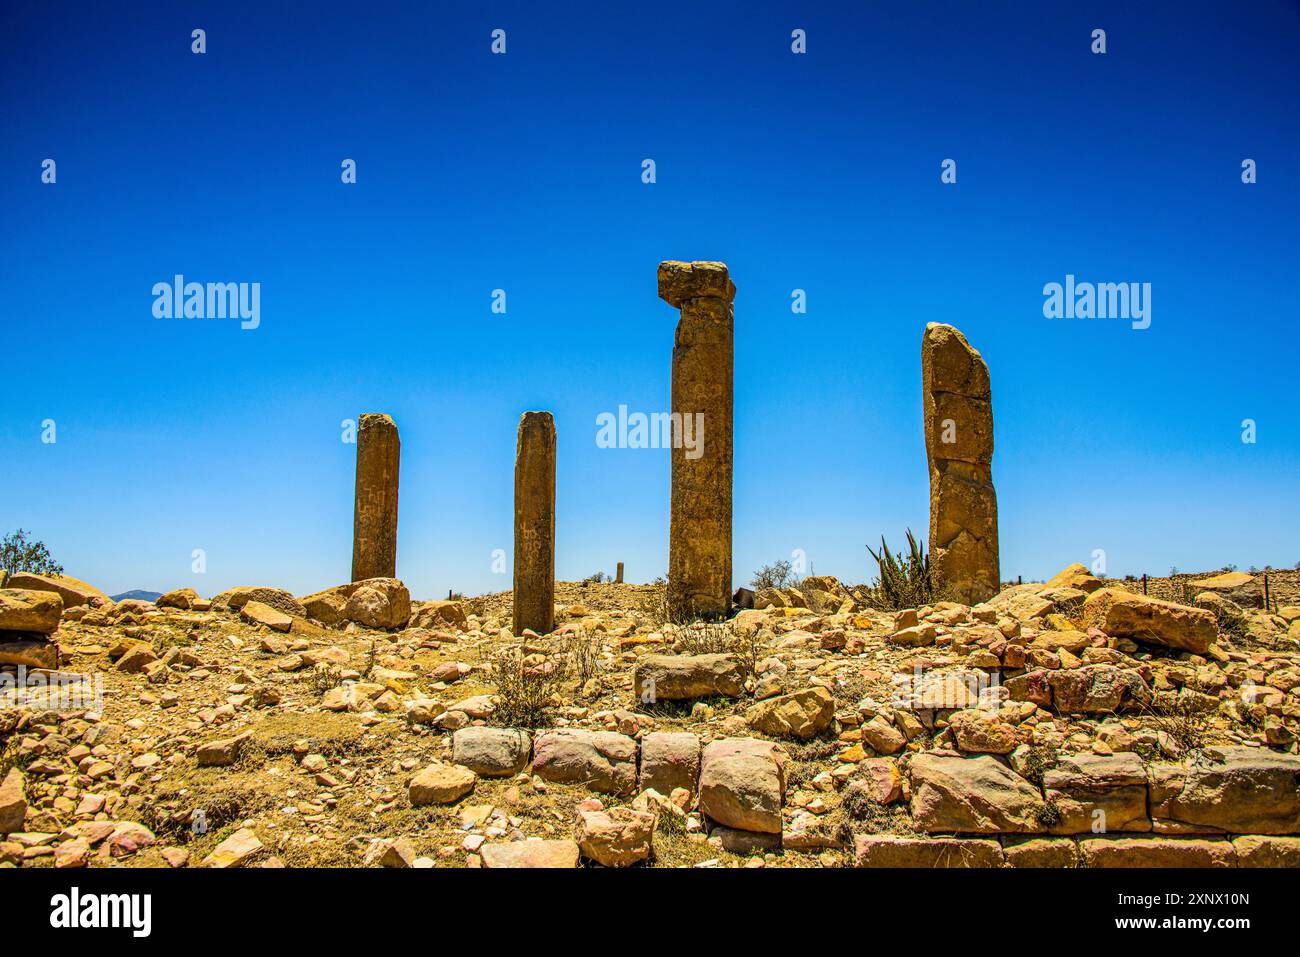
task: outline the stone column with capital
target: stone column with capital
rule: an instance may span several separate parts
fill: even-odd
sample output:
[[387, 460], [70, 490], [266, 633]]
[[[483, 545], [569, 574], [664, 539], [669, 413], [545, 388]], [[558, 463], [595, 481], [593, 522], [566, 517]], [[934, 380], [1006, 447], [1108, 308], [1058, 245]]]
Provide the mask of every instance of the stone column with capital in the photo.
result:
[[387, 414], [366, 413], [360, 416], [357, 435], [357, 455], [355, 484], [354, 543], [352, 566], [352, 581], [374, 578], [396, 578], [396, 552], [400, 450], [400, 439], [396, 425]]
[[514, 572], [513, 587], [513, 629], [516, 636], [528, 628], [540, 635], [549, 634], [554, 628], [554, 593], [556, 434], [552, 413], [546, 412], [525, 412], [521, 417], [518, 430], [515, 476]]
[[675, 619], [716, 618], [729, 613], [731, 593], [733, 443], [733, 305], [735, 289], [724, 263], [663, 261], [658, 268], [659, 297], [680, 310], [673, 351], [671, 409], [674, 432], [671, 454], [671, 503], [668, 587], [668, 609]]

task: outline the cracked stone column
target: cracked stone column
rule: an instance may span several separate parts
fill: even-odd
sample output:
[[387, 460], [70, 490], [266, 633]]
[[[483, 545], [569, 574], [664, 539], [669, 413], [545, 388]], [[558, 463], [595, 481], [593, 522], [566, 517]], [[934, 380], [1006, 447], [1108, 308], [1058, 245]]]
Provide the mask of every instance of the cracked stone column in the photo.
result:
[[668, 587], [669, 610], [677, 619], [714, 618], [729, 613], [731, 593], [733, 443], [733, 305], [735, 289], [724, 263], [663, 261], [658, 268], [659, 297], [680, 310], [673, 355], [671, 409], [675, 431], [671, 459], [671, 506]]
[[513, 627], [515, 636], [527, 629], [545, 635], [554, 629], [554, 566], [556, 436], [552, 414], [548, 412], [524, 412], [519, 422], [515, 474], [515, 498], [513, 606]]
[[357, 460], [355, 486], [354, 543], [352, 566], [352, 581], [380, 577], [395, 578], [400, 448], [400, 439], [396, 425], [387, 414], [366, 413], [360, 416], [357, 437]]
[[960, 331], [950, 325], [929, 323], [923, 336], [922, 355], [924, 422], [930, 481], [930, 514], [929, 541], [931, 564], [936, 580], [952, 600], [972, 605], [992, 597], [1000, 588], [996, 495], [990, 474], [994, 443], [989, 372], [981, 354], [970, 346]]

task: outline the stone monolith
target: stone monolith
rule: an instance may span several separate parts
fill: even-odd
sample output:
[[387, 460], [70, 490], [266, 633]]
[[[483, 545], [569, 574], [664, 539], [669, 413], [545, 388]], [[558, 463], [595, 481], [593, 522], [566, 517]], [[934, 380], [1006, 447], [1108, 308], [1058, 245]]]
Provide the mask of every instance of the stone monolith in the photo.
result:
[[714, 618], [727, 614], [731, 595], [733, 440], [733, 305], [735, 288], [724, 263], [663, 261], [658, 268], [659, 297], [680, 310], [672, 362], [671, 420], [674, 431], [671, 454], [671, 500], [668, 593], [669, 612], [677, 619]]
[[396, 425], [387, 414], [366, 413], [360, 416], [356, 440], [357, 448], [352, 575], [353, 582], [374, 578], [394, 578], [396, 574], [396, 543], [397, 537], [400, 440]]
[[924, 423], [930, 482], [930, 515], [929, 538], [931, 566], [939, 587], [949, 599], [971, 605], [989, 598], [999, 591], [998, 533], [996, 496], [990, 472], [994, 445], [989, 372], [981, 354], [970, 346], [960, 331], [950, 325], [929, 323], [923, 337], [922, 358]]
[[554, 625], [554, 565], [556, 434], [552, 415], [548, 412], [526, 412], [521, 416], [518, 432], [515, 478], [515, 526], [513, 614], [514, 633], [519, 636], [526, 628], [543, 635], [552, 632]]

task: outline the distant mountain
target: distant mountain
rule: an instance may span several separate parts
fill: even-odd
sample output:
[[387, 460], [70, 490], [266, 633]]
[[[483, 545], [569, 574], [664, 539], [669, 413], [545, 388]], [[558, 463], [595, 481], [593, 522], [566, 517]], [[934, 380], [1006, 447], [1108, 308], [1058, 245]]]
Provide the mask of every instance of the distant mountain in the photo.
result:
[[162, 593], [138, 589], [129, 591], [116, 595], [110, 596], [112, 600], [116, 602], [128, 599], [133, 599], [145, 601], [154, 601], [161, 596]]

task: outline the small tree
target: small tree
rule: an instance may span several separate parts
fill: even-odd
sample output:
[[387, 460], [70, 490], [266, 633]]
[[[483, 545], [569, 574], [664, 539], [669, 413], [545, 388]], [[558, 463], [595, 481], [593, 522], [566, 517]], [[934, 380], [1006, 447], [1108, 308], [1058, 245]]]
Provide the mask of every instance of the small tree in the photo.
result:
[[792, 574], [792, 563], [786, 560], [779, 560], [771, 564], [762, 567], [755, 573], [750, 585], [756, 592], [769, 588], [783, 588], [791, 586], [797, 583], [797, 577]]
[[28, 532], [20, 528], [0, 541], [0, 567], [11, 574], [23, 572], [45, 575], [58, 575], [64, 572], [63, 566], [53, 561], [46, 546], [41, 542], [27, 540]]

